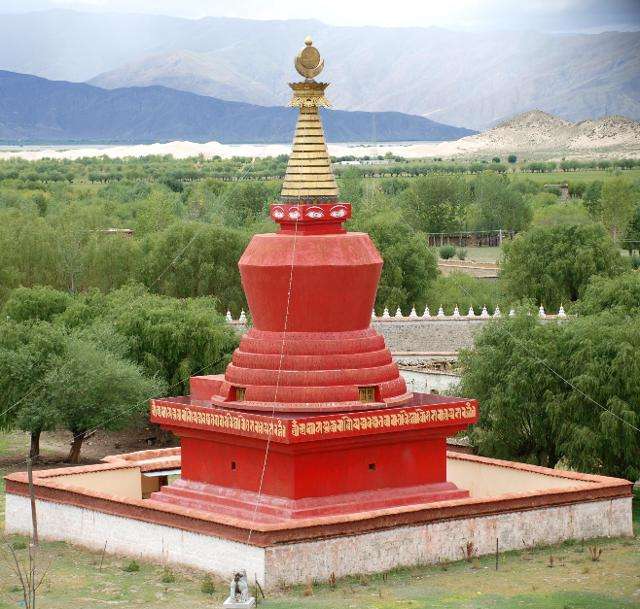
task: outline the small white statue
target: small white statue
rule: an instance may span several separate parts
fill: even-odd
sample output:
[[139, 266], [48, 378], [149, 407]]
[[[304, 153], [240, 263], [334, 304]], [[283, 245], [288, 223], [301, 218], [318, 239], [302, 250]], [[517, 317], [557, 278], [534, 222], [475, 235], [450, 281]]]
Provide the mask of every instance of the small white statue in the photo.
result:
[[255, 607], [255, 598], [250, 595], [246, 572], [247, 571], [239, 571], [234, 573], [230, 586], [230, 592], [228, 597], [223, 604], [223, 607], [230, 608], [250, 608]]

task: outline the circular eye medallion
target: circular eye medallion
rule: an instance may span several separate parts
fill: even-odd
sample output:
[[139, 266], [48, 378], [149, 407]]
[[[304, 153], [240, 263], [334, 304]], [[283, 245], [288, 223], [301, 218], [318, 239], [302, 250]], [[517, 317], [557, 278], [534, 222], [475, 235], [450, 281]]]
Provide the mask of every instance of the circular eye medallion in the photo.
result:
[[298, 220], [301, 216], [300, 210], [297, 208], [292, 208], [291, 210], [290, 208], [288, 215], [290, 219], [294, 220]]
[[346, 216], [347, 212], [346, 208], [343, 206], [335, 206], [329, 211], [330, 215], [334, 218], [341, 218]]
[[306, 217], [313, 219], [319, 219], [324, 217], [324, 213], [322, 209], [318, 207], [310, 207], [306, 212]]
[[284, 210], [280, 207], [273, 208], [272, 215], [275, 219], [280, 219], [284, 218], [285, 214]]

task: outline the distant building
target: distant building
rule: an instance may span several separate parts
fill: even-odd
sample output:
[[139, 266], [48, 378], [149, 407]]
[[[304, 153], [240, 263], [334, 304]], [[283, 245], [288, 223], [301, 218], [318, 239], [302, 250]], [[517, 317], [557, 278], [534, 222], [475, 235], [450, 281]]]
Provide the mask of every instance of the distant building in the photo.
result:
[[125, 228], [108, 228], [104, 229], [97, 229], [95, 232], [107, 235], [119, 235], [127, 237], [132, 237], [134, 232], [133, 229]]
[[393, 159], [357, 159], [355, 160], [346, 160], [340, 161], [336, 164], [343, 165], [387, 165], [391, 162], [393, 162]]

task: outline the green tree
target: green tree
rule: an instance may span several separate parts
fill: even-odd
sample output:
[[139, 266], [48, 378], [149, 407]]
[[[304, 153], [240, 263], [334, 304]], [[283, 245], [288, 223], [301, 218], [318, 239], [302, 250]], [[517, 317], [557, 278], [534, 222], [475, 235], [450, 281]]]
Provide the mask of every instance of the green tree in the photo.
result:
[[400, 307], [407, 313], [413, 305], [424, 306], [430, 285], [438, 274], [436, 255], [428, 248], [425, 236], [412, 230], [399, 213], [391, 214], [381, 213], [366, 220], [359, 226], [369, 234], [382, 255], [384, 262], [376, 299], [376, 308], [381, 309], [386, 306], [392, 309]]
[[621, 177], [617, 177], [607, 181], [603, 186], [601, 199], [602, 215], [603, 222], [609, 230], [614, 241], [624, 233], [635, 212], [635, 202], [636, 196], [633, 185], [631, 181]]
[[640, 315], [640, 272], [627, 272], [614, 277], [608, 277], [596, 276], [591, 279], [577, 305], [575, 312], [579, 315], [591, 315], [611, 311], [621, 314]]
[[640, 203], [635, 208], [634, 213], [626, 229], [624, 246], [630, 255], [636, 250], [640, 250]]
[[630, 318], [625, 315], [607, 313], [594, 316], [584, 316], [564, 325], [560, 335], [555, 366], [571, 384], [562, 383], [554, 395], [547, 397], [561, 452], [569, 467], [582, 471], [618, 476], [636, 481], [640, 475], [640, 434], [636, 431], [640, 424], [640, 360], [637, 356], [640, 346], [640, 317]]
[[513, 164], [515, 164], [517, 161], [517, 156], [514, 154], [509, 154], [507, 158], [508, 163]]
[[461, 176], [445, 175], [430, 175], [415, 178], [400, 196], [403, 206], [406, 211], [407, 219], [416, 229], [426, 232], [452, 232], [461, 229], [469, 199], [469, 190], [467, 182]]
[[479, 230], [496, 230], [500, 229], [520, 231], [526, 229], [531, 220], [532, 212], [530, 206], [519, 190], [512, 186], [507, 176], [486, 172], [476, 178], [472, 184], [473, 192], [473, 203], [471, 211], [471, 220], [475, 228]]
[[472, 430], [472, 437], [481, 454], [530, 462], [551, 467], [561, 460], [569, 467], [584, 471], [625, 477], [635, 481], [640, 474], [640, 436], [635, 429], [640, 424], [640, 362], [636, 356], [640, 343], [640, 323], [638, 318], [631, 324], [626, 316], [610, 313], [581, 317], [564, 324], [546, 323], [525, 315], [490, 324], [476, 337], [474, 348], [461, 354], [462, 371], [461, 392], [480, 399], [480, 423]]
[[154, 232], [163, 230], [173, 223], [180, 214], [179, 196], [175, 193], [171, 192], [167, 189], [154, 190], [138, 208], [136, 216], [134, 229], [135, 235], [141, 237]]
[[69, 463], [78, 463], [82, 444], [87, 435], [99, 429], [114, 430], [125, 428], [136, 415], [146, 411], [148, 400], [163, 393], [164, 385], [160, 379], [145, 376], [138, 366], [114, 353], [107, 350], [87, 339], [70, 337], [63, 356], [59, 357], [45, 379], [46, 391], [52, 403], [56, 405], [60, 415], [60, 423], [73, 434], [71, 449], [68, 458]]
[[5, 293], [12, 288], [19, 286], [47, 285], [58, 288], [65, 286], [59, 261], [60, 256], [58, 245], [60, 237], [55, 230], [44, 218], [12, 209], [13, 210], [0, 210], [0, 286]]
[[555, 309], [561, 304], [575, 301], [582, 293], [591, 277], [598, 274], [612, 276], [621, 272], [624, 266], [619, 252], [601, 225], [596, 224], [582, 225], [562, 225], [547, 227], [534, 227], [504, 245], [500, 279], [505, 291], [513, 300], [530, 299], [537, 303], [542, 303], [547, 309]]
[[119, 235], [100, 234], [96, 233], [89, 239], [83, 252], [84, 262], [84, 271], [81, 278], [81, 285], [84, 289], [95, 287], [105, 292], [119, 288], [128, 283], [136, 276], [140, 263], [140, 245], [137, 240]]
[[248, 235], [240, 231], [234, 229], [195, 222], [177, 222], [165, 230], [149, 235], [142, 244], [141, 253], [141, 280], [152, 290], [180, 298], [210, 295], [217, 298], [221, 311], [230, 309], [237, 315], [246, 304], [240, 281], [238, 261], [248, 242]]
[[253, 181], [241, 181], [236, 183], [221, 194], [216, 202], [215, 206], [220, 218], [227, 226], [236, 227], [244, 227], [267, 216], [269, 203], [273, 201], [277, 196], [274, 188], [262, 182]]
[[59, 422], [58, 404], [53, 401], [47, 389], [45, 380], [56, 365], [56, 360], [64, 355], [67, 336], [64, 330], [49, 323], [40, 321], [18, 322], [11, 320], [0, 323], [0, 413], [0, 428], [8, 429], [17, 428], [29, 433], [31, 439], [30, 456], [35, 459], [39, 458], [41, 432], [55, 429]]
[[105, 308], [93, 302], [87, 306], [99, 315], [103, 311], [101, 319], [112, 324], [116, 332], [127, 338], [130, 346], [127, 356], [142, 367], [149, 375], [161, 377], [174, 395], [187, 394], [189, 377], [196, 374], [208, 374], [223, 371], [231, 353], [238, 343], [238, 339], [234, 331], [216, 310], [216, 300], [206, 297], [182, 300], [149, 294], [137, 287], [128, 287], [114, 292], [107, 298]]
[[356, 211], [364, 195], [364, 181], [361, 173], [357, 168], [350, 167], [343, 172], [342, 172], [338, 180], [340, 191], [341, 200], [351, 203]]
[[602, 194], [602, 190], [604, 182], [600, 181], [593, 181], [588, 184], [583, 195], [584, 204], [589, 213], [594, 220], [600, 220], [602, 213], [602, 207], [601, 202]]
[[146, 374], [162, 378], [173, 395], [187, 394], [189, 377], [196, 374], [209, 374], [222, 371], [238, 341], [237, 336], [217, 310], [217, 302], [211, 297], [180, 299], [148, 293], [142, 285], [131, 285], [105, 295], [95, 290], [77, 296], [74, 303], [62, 314], [56, 318], [56, 322], [74, 331], [78, 335], [107, 346], [109, 350], [126, 357], [142, 367]]
[[480, 420], [472, 431], [472, 439], [481, 454], [495, 457], [523, 461], [553, 468], [559, 459], [558, 442], [549, 412], [546, 397], [549, 393], [557, 391], [558, 380], [541, 362], [550, 358], [555, 347], [554, 335], [562, 330], [557, 324], [539, 324], [534, 316], [520, 315], [490, 323], [475, 337], [473, 350], [462, 350], [460, 357], [462, 373], [460, 390], [462, 394], [476, 398], [480, 404]]
[[32, 288], [20, 287], [13, 290], [1, 310], [1, 317], [19, 322], [26, 321], [49, 321], [66, 310], [73, 301], [72, 295], [46, 286], [37, 286]]

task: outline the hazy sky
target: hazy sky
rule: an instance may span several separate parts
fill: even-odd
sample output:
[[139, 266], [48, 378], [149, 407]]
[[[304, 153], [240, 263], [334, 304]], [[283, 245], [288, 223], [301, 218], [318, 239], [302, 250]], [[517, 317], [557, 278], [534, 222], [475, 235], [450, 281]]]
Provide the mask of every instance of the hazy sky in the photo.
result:
[[392, 1], [368, 0], [0, 0], [0, 12], [21, 12], [59, 8], [105, 12], [148, 13], [194, 18], [209, 16], [224, 16], [254, 19], [316, 19], [336, 25], [421, 26], [438, 26], [454, 29], [530, 29], [561, 32], [596, 32], [610, 30], [640, 30], [640, 0], [396, 0]]

